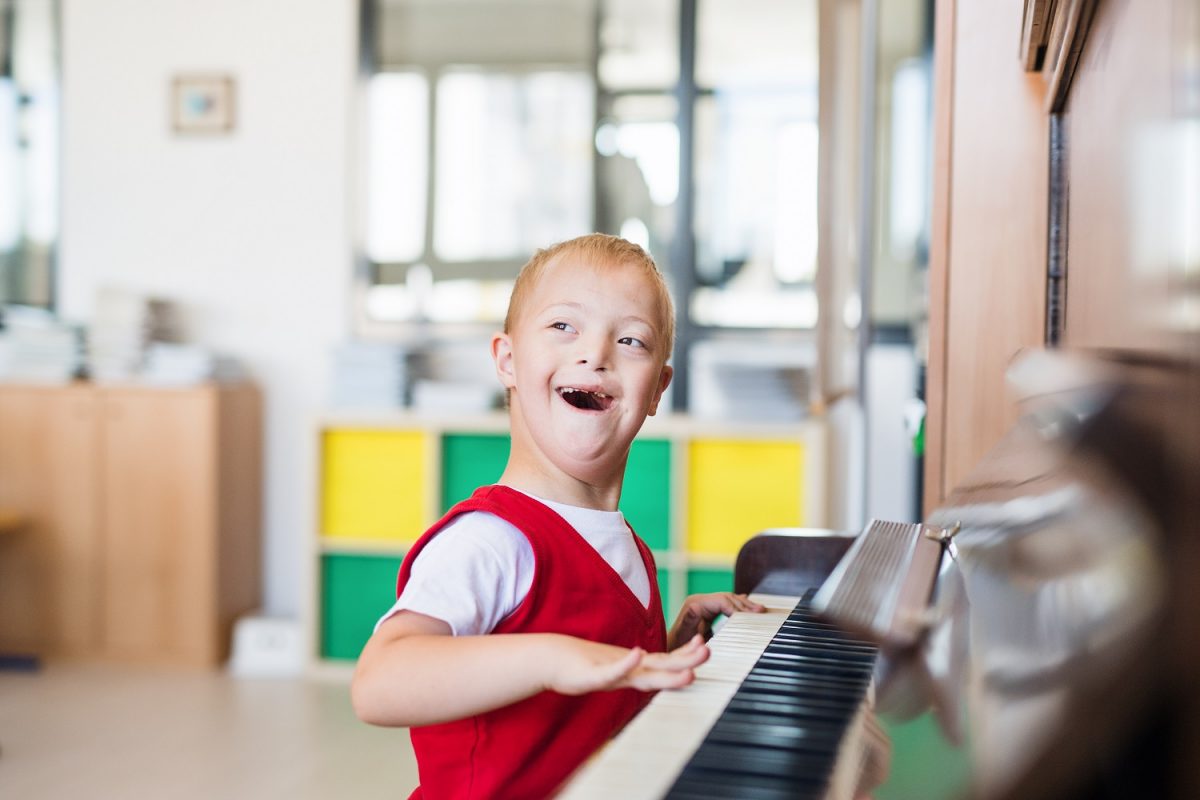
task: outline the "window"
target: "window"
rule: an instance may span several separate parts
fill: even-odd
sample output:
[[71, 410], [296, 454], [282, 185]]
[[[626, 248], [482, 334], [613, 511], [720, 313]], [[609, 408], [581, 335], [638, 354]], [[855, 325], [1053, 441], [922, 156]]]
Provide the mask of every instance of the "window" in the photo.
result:
[[680, 315], [676, 406], [686, 405], [689, 347], [695, 342], [728, 329], [793, 331], [810, 338], [819, 313], [814, 285], [817, 245], [817, 0], [745, 0], [737, 4], [713, 0], [454, 0], [365, 0], [368, 7], [370, 141], [364, 307], [373, 322], [493, 323], [503, 317], [515, 273], [536, 248], [593, 230], [621, 235], [645, 246], [669, 278]]
[[54, 0], [0, 0], [0, 302], [47, 307], [52, 306], [55, 254], [58, 231], [59, 135], [59, 34], [58, 6]]
[[445, 73], [438, 83], [437, 156], [433, 245], [437, 261], [458, 263], [508, 259], [524, 263], [536, 247], [591, 231], [591, 142], [594, 92], [589, 76], [580, 73], [536, 71], [521, 75], [460, 69]]
[[428, 180], [428, 82], [424, 75], [413, 71], [375, 74], [369, 81], [367, 105], [369, 125], [367, 159], [370, 166], [366, 176], [368, 193], [365, 249], [367, 256], [374, 263], [404, 262], [415, 263], [424, 253], [426, 184]]
[[415, 321], [492, 324], [503, 318], [513, 279], [536, 248], [594, 230], [593, 141], [595, 110], [590, 3], [558, 0], [423, 2], [419, 0], [367, 0], [367, 62], [365, 109], [368, 130], [360, 327], [369, 330]]
[[[688, 306], [694, 323], [702, 328], [812, 329], [817, 321], [818, 306], [814, 287], [817, 247], [817, 19], [815, 2], [776, 3], [771, 0], [747, 0], [738, 4], [700, 0], [697, 7], [695, 80], [698, 94], [693, 112], [695, 136], [695, 199], [694, 210], [696, 287]], [[753, 48], [739, 47], [737, 43], [754, 41]]]
[[696, 254], [697, 287], [689, 305], [694, 322], [702, 326], [764, 328], [812, 328], [817, 322], [817, 303], [812, 284], [816, 267], [817, 223], [816, 210], [817, 124], [809, 108], [814, 99], [796, 93], [718, 94], [701, 100], [697, 107]]

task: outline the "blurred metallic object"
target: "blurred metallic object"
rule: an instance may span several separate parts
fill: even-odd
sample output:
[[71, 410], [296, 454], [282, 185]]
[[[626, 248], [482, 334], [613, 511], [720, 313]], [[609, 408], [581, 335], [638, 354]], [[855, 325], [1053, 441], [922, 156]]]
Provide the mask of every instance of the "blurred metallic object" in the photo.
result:
[[975, 794], [984, 797], [1193, 797], [1196, 777], [1188, 765], [1199, 754], [1195, 691], [1189, 684], [1199, 665], [1193, 572], [1198, 565], [1196, 501], [1200, 476], [1200, 382], [1194, 365], [1185, 362], [1037, 352], [1016, 363], [1009, 378], [1022, 400], [1023, 417], [945, 504], [925, 520], [925, 529], [961, 528], [945, 547], [920, 643], [902, 650], [893, 645], [879, 671], [878, 709], [907, 717], [932, 707], [951, 743], [968, 742]]

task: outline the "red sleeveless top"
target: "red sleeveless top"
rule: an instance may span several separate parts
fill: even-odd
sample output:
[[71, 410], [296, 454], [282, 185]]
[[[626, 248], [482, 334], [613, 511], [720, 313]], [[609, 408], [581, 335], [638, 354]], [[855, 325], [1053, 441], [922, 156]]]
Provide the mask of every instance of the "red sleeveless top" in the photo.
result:
[[[651, 694], [628, 689], [576, 696], [567, 696], [547, 691], [505, 707], [462, 720], [410, 729], [421, 782], [409, 799], [547, 798], [583, 761], [624, 726], [649, 701]], [[397, 595], [409, 580], [413, 561], [424, 546], [454, 517], [467, 511], [486, 511], [504, 519], [524, 533], [532, 547], [536, 563], [532, 585], [524, 601], [494, 629], [494, 633], [558, 633], [629, 648], [639, 646], [649, 652], [665, 651], [666, 633], [653, 556], [642, 540], [634, 536], [647, 571], [651, 591], [649, 608], [643, 608], [621, 578], [588, 542], [558, 514], [540, 502], [508, 487], [487, 485], [453, 508], [418, 540], [405, 557], [398, 576]]]

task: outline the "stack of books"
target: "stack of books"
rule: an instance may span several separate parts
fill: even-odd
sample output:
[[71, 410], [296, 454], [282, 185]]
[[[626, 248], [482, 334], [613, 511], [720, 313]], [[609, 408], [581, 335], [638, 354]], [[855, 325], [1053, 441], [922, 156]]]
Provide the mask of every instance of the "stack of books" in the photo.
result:
[[407, 348], [399, 344], [363, 342], [347, 342], [334, 350], [331, 401], [336, 409], [383, 410], [406, 406], [409, 372], [409, 353]]
[[92, 324], [89, 332], [87, 351], [87, 370], [90, 377], [97, 382], [118, 382], [135, 381], [139, 379], [151, 342], [176, 342], [181, 339], [176, 310], [171, 303], [118, 289], [107, 288], [98, 291]]
[[752, 339], [710, 340], [696, 343], [691, 350], [689, 393], [690, 411], [694, 416], [713, 419], [787, 423], [801, 420], [808, 416], [816, 358], [815, 346], [809, 342], [793, 339], [775, 340], [764, 337]]
[[82, 362], [81, 334], [79, 330], [58, 320], [48, 311], [38, 308], [7, 306], [2, 314], [4, 327], [0, 334], [0, 380], [16, 382], [55, 384], [67, 383], [78, 375]]
[[485, 339], [467, 338], [460, 340], [445, 340], [428, 344], [415, 354], [412, 362], [413, 382], [411, 405], [416, 410], [444, 413], [485, 413], [503, 405], [503, 391], [497, 378], [488, 343]]
[[154, 342], [149, 345], [139, 375], [140, 382], [160, 386], [188, 386], [211, 381], [236, 381], [244, 377], [238, 363], [232, 359], [218, 355], [206, 348], [195, 345]]

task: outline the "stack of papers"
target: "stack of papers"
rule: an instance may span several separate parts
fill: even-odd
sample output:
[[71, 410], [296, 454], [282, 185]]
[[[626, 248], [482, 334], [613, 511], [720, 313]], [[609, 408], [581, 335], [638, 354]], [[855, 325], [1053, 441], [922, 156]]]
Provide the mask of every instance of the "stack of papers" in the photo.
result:
[[151, 342], [174, 342], [180, 339], [175, 309], [170, 303], [118, 289], [107, 288], [98, 291], [93, 321], [89, 334], [87, 353], [88, 372], [94, 381], [114, 382], [135, 380], [139, 376]]
[[149, 345], [139, 376], [141, 382], [161, 386], [187, 386], [212, 381], [235, 381], [244, 377], [238, 363], [226, 357], [218, 356], [206, 348], [200, 346], [157, 342]]
[[708, 340], [693, 345], [691, 353], [689, 392], [690, 411], [694, 416], [713, 419], [776, 422], [792, 422], [804, 419], [808, 415], [816, 357], [815, 345], [801, 340], [763, 340]]
[[502, 406], [503, 390], [497, 378], [487, 339], [468, 338], [460, 340], [431, 343], [415, 354], [412, 363], [413, 380], [412, 407], [421, 410], [451, 413], [473, 413], [489, 411]]
[[57, 320], [48, 310], [10, 305], [3, 312], [4, 330], [0, 332], [0, 380], [38, 383], [61, 384], [71, 381], [80, 370], [82, 360], [80, 331]]
[[402, 345], [386, 343], [348, 342], [334, 350], [331, 402], [334, 407], [340, 409], [385, 410], [405, 405], [408, 376], [408, 349]]
[[495, 385], [487, 385], [476, 382], [452, 381], [443, 381], [424, 379], [415, 382], [413, 389], [412, 406], [420, 410], [456, 414], [485, 413], [500, 407], [500, 392]]

